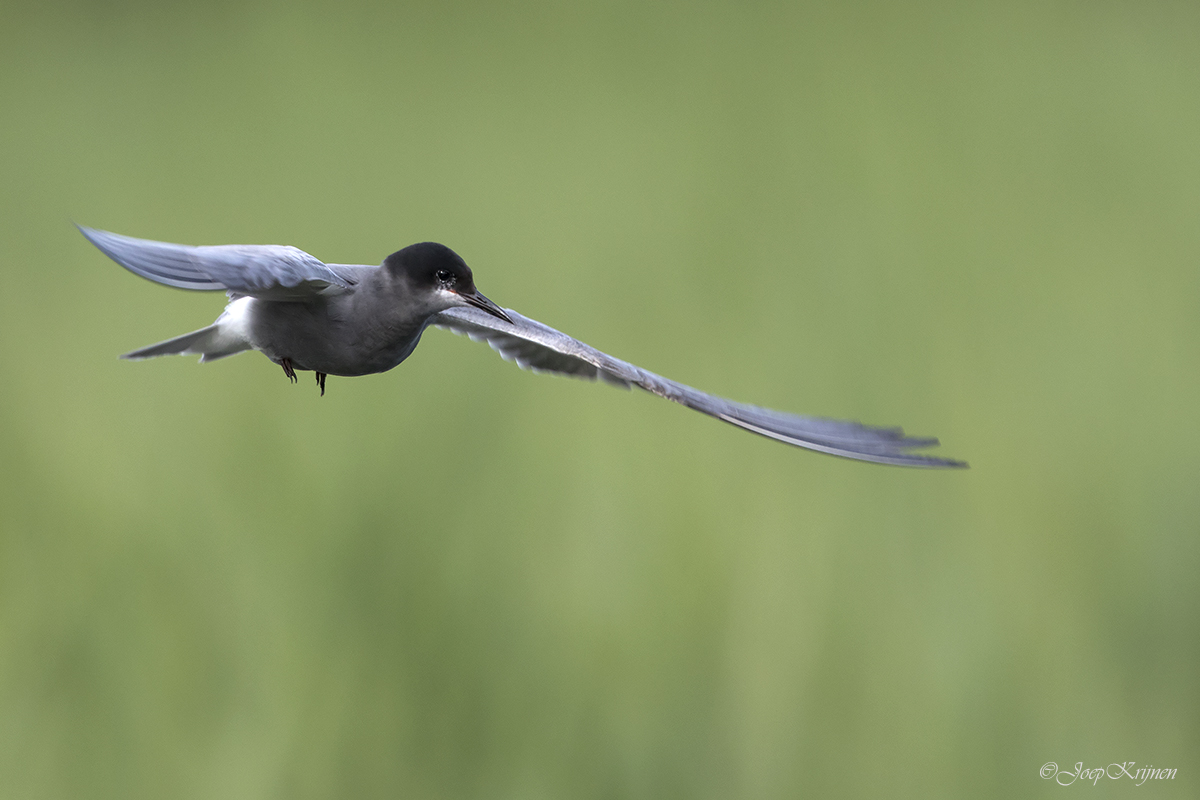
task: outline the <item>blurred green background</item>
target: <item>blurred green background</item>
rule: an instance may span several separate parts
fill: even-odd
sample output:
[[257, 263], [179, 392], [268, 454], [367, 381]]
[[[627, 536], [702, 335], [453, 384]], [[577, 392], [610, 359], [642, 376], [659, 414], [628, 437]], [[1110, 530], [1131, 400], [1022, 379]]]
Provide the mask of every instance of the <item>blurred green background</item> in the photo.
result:
[[[1037, 775], [1045, 762], [1093, 767], [1126, 761], [1178, 769], [1175, 781], [1136, 790], [1159, 797], [1200, 796], [1200, 491], [1197, 358], [1200, 231], [1200, 5], [1174, 2], [595, 4], [39, 3], [9, 0], [0, 9], [0, 790], [3, 798], [667, 798], [1132, 796], [1131, 780], [1062, 787]], [[210, 323], [224, 298], [169, 290], [129, 275], [85, 242], [69, 220], [141, 237], [197, 244], [290, 243], [328, 261], [373, 263], [414, 240], [442, 240], [466, 257], [486, 295], [621, 357], [712, 392], [793, 411], [889, 424], [941, 437], [943, 454], [971, 461], [968, 473], [922, 472], [851, 463], [778, 445], [647, 395], [521, 372], [480, 344], [432, 330], [410, 361], [386, 375], [294, 385], [257, 353], [202, 367], [189, 358], [120, 363], [118, 354]]]

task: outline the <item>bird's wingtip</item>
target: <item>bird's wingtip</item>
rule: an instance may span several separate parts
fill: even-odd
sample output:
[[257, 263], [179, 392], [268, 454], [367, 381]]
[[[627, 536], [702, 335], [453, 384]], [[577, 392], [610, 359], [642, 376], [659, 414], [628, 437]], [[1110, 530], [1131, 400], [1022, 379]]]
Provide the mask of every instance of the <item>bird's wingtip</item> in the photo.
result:
[[72, 220], [71, 223], [85, 238], [95, 246], [100, 247], [99, 239], [104, 231], [86, 226]]

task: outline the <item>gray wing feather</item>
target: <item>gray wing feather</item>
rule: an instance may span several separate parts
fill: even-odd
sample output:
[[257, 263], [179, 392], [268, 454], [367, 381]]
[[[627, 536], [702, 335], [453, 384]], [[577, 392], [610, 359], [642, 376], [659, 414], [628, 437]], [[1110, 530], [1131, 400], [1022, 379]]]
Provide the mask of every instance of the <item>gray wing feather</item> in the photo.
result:
[[312, 256], [294, 247], [273, 245], [244, 245], [190, 246], [133, 238], [77, 225], [86, 238], [109, 257], [135, 274], [159, 283], [183, 289], [206, 291], [225, 291], [271, 300], [294, 300], [308, 298], [322, 292], [343, 290], [352, 285], [353, 279], [336, 271]]
[[521, 368], [591, 380], [599, 379], [624, 388], [634, 386], [742, 428], [785, 443], [851, 459], [891, 465], [936, 468], [967, 467], [964, 462], [912, 453], [908, 450], [935, 446], [937, 439], [905, 437], [901, 428], [873, 428], [854, 422], [802, 416], [731, 401], [670, 380], [606, 354], [556, 330], [506, 308], [513, 325], [475, 308], [454, 308], [437, 314], [431, 324], [488, 344], [507, 360], [515, 361]]

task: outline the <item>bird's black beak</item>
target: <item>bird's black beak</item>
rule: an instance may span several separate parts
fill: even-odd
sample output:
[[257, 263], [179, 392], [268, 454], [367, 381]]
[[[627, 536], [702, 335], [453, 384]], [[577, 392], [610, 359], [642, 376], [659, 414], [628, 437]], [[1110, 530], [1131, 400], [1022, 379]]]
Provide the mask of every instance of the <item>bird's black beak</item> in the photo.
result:
[[513, 325], [513, 323], [510, 317], [506, 314], [504, 310], [476, 290], [469, 292], [458, 292], [459, 296], [470, 305], [480, 309], [501, 319]]

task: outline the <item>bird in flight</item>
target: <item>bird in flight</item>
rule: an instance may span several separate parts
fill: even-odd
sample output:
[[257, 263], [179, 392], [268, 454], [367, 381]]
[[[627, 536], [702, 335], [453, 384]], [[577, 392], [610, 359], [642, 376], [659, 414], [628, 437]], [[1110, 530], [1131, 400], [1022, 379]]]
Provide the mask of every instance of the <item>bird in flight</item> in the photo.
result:
[[230, 299], [223, 313], [208, 327], [127, 353], [122, 358], [136, 360], [172, 354], [192, 354], [207, 362], [253, 349], [263, 353], [295, 383], [298, 371], [313, 371], [322, 396], [329, 376], [358, 376], [392, 370], [413, 352], [426, 328], [432, 325], [487, 343], [502, 356], [526, 369], [639, 388], [760, 435], [803, 448], [852, 459], [891, 465], [934, 468], [966, 467], [964, 462], [910, 452], [938, 444], [936, 439], [906, 437], [900, 428], [874, 428], [854, 422], [796, 415], [736, 402], [696, 390], [608, 355], [543, 324], [497, 305], [476, 290], [470, 267], [447, 246], [430, 242], [413, 244], [388, 256], [380, 266], [327, 264], [294, 247], [273, 245], [191, 246], [138, 239], [80, 226], [81, 233], [107, 256], [137, 275], [173, 287], [201, 291], [225, 291]]

